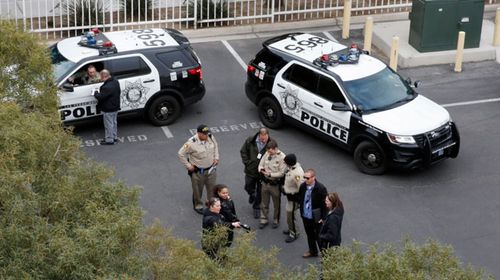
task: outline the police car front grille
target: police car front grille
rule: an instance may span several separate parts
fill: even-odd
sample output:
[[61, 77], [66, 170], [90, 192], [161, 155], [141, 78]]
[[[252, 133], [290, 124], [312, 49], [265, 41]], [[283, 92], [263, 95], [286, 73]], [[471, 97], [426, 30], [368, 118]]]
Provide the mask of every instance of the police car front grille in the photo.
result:
[[430, 145], [431, 150], [433, 150], [447, 143], [452, 137], [452, 129], [451, 127], [448, 123], [436, 129], [423, 134], [417, 135], [414, 137], [418, 145], [422, 147], [422, 146], [426, 146], [427, 141]]

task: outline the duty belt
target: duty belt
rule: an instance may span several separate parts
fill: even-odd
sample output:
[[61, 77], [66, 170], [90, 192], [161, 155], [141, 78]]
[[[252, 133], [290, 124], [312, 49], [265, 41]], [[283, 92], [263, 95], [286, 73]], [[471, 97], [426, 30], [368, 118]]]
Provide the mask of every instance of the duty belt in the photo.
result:
[[206, 168], [201, 168], [197, 166], [195, 166], [195, 168], [194, 172], [204, 175], [205, 174], [209, 174], [215, 171], [216, 167], [217, 166], [212, 165]]
[[264, 177], [263, 176], [262, 180], [264, 183], [268, 183], [267, 184], [276, 186], [280, 184], [280, 180], [271, 180]]

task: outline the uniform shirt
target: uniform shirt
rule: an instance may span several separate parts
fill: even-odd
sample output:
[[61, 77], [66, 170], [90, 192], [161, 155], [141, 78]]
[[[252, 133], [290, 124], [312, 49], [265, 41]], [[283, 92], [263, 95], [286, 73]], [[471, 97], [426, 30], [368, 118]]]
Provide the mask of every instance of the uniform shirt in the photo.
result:
[[304, 181], [303, 178], [304, 172], [300, 164], [301, 163], [296, 163], [294, 166], [288, 167], [285, 175], [284, 188], [284, 192], [287, 194], [294, 194], [299, 192], [299, 188], [303, 181]]
[[218, 160], [219, 158], [218, 145], [213, 135], [209, 135], [206, 141], [202, 141], [199, 139], [197, 134], [188, 139], [188, 141], [182, 146], [178, 152], [178, 156], [182, 164], [187, 168], [191, 165], [201, 168], [207, 168], [212, 166], [214, 160]]
[[286, 165], [284, 161], [285, 154], [278, 149], [276, 149], [276, 154], [271, 156], [267, 151], [261, 159], [258, 168], [259, 173], [261, 171], [260, 170], [265, 168], [266, 170], [271, 172], [270, 176], [267, 177], [267, 179], [272, 180], [276, 180], [283, 177], [286, 169]]

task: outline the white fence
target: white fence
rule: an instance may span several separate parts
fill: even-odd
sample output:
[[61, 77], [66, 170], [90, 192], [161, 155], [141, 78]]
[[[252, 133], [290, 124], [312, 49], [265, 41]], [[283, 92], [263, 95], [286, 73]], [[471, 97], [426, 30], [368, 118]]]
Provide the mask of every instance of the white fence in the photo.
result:
[[[228, 26], [286, 21], [297, 21], [314, 19], [342, 17], [344, 1], [351, 1], [352, 15], [360, 15], [389, 13], [409, 11], [412, 0], [0, 0], [0, 18], [15, 21], [19, 27], [30, 31], [48, 39], [67, 37], [82, 33], [92, 27], [99, 27], [106, 30], [117, 30], [138, 27], [166, 27], [180, 29], [187, 29], [217, 26]], [[499, 0], [485, 0], [485, 4], [496, 4]]]

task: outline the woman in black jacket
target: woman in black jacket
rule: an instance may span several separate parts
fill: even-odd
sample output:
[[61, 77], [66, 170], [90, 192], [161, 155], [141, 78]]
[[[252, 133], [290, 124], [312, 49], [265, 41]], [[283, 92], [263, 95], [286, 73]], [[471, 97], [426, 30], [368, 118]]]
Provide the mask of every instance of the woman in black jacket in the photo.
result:
[[221, 246], [230, 246], [230, 242], [229, 239], [225, 241], [221, 239], [219, 243], [215, 241], [210, 236], [213, 232], [216, 227], [221, 226], [226, 227], [231, 233], [233, 228], [240, 228], [240, 222], [227, 222], [224, 218], [220, 213], [221, 209], [221, 202], [219, 198], [211, 197], [208, 203], [208, 208], [204, 210], [203, 216], [202, 229], [202, 238], [201, 242], [203, 251], [212, 258], [216, 258], [218, 251]]
[[[214, 187], [214, 193], [213, 197], [219, 198], [221, 204], [221, 208], [220, 213], [223, 217], [225, 221], [231, 223], [236, 222], [240, 222], [236, 214], [234, 203], [231, 199], [229, 195], [229, 190], [227, 186], [222, 184], [219, 184]], [[234, 232], [229, 230], [228, 235], [228, 246], [231, 245], [234, 238]]]
[[324, 220], [319, 236], [320, 242], [319, 241], [321, 250], [327, 249], [333, 246], [340, 246], [341, 242], [341, 229], [344, 212], [343, 204], [336, 192], [332, 192], [334, 193], [329, 193], [325, 199], [325, 203], [328, 213]]

